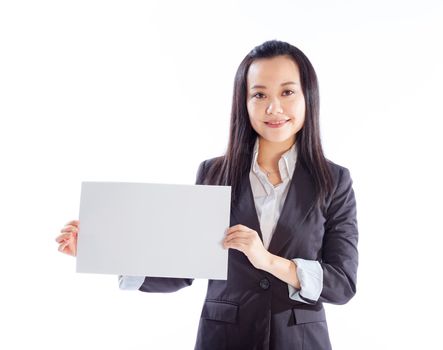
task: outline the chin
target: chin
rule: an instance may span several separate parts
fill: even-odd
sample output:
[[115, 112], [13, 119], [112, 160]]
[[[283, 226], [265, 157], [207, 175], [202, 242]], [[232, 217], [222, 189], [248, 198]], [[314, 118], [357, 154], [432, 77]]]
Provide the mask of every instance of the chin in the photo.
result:
[[293, 138], [295, 133], [283, 133], [279, 135], [276, 134], [272, 135], [268, 134], [270, 133], [264, 133], [259, 135], [264, 139], [269, 142], [278, 143], [286, 142], [288, 139], [292, 139]]

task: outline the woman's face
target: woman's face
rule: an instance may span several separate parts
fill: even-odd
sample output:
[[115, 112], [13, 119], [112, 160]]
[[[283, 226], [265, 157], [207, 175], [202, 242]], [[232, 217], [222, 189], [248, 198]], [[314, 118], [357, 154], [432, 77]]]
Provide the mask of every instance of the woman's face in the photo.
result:
[[[282, 55], [270, 58], [257, 59], [251, 64], [247, 74], [247, 108], [251, 124], [254, 130], [263, 138], [270, 142], [282, 142], [290, 140], [295, 141], [295, 134], [302, 128], [305, 117], [305, 101], [300, 81], [300, 76], [298, 67], [292, 59]], [[275, 124], [275, 122], [280, 122], [283, 124]]]

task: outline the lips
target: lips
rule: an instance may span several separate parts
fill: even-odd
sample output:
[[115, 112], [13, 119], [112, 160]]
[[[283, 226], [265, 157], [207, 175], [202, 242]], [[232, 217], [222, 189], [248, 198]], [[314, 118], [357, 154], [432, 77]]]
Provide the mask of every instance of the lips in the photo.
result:
[[282, 119], [280, 120], [274, 120], [265, 122], [265, 124], [275, 125], [279, 125], [284, 123], [288, 121], [290, 119]]

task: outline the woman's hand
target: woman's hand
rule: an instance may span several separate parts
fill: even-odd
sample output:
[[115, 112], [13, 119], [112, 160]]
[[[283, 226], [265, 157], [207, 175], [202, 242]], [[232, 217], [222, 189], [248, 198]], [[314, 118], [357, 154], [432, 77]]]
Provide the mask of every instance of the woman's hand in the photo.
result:
[[56, 238], [56, 242], [60, 244], [58, 248], [59, 251], [76, 257], [77, 249], [77, 237], [79, 229], [79, 220], [72, 220], [65, 225], [61, 230], [62, 234], [61, 234]]
[[261, 240], [257, 232], [243, 225], [239, 224], [229, 228], [227, 231], [226, 237], [223, 243], [225, 248], [231, 248], [236, 249], [242, 252], [246, 255], [253, 266], [259, 269], [266, 270], [269, 266], [271, 262], [271, 254], [265, 249]]

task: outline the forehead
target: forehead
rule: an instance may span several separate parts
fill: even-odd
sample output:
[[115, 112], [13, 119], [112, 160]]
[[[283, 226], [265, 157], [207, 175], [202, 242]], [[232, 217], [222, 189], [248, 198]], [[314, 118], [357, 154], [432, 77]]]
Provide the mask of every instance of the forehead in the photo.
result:
[[247, 75], [247, 80], [248, 86], [253, 84], [270, 85], [271, 83], [276, 84], [286, 81], [294, 81], [299, 82], [300, 80], [299, 70], [297, 64], [290, 58], [286, 56], [277, 56], [272, 58], [263, 58], [253, 61], [250, 66]]

